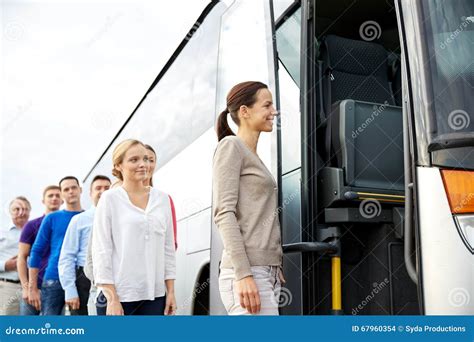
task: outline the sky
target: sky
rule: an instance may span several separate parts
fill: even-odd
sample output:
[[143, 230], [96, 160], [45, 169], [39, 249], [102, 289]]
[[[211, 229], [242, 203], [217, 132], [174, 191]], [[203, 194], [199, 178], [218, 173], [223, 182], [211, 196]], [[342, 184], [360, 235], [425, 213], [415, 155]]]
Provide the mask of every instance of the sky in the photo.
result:
[[[11, 225], [8, 209], [9, 202], [18, 195], [26, 196], [32, 204], [31, 219], [40, 216], [44, 209], [41, 203], [42, 190], [48, 185], [57, 183], [63, 176], [73, 175], [82, 180], [148, 89], [152, 82], [196, 20], [208, 2], [203, 0], [143, 1], [37, 1], [1, 0], [1, 18], [2, 30], [0, 50], [2, 58], [0, 136], [0, 183], [1, 227], [5, 228]], [[83, 198], [88, 195], [88, 189], [83, 189]]]

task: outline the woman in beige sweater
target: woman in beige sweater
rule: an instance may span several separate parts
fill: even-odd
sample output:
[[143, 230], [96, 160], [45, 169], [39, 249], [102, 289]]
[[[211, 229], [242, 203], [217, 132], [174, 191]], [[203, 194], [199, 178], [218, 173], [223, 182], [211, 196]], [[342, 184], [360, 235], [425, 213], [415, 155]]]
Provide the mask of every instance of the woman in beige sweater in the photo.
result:
[[[264, 83], [250, 81], [234, 85], [227, 97], [227, 107], [219, 116], [217, 123], [217, 133], [219, 142], [214, 156], [213, 169], [213, 216], [223, 241], [224, 249], [220, 268], [219, 285], [222, 300], [227, 311], [231, 315], [255, 314], [266, 315], [278, 315], [278, 307], [282, 277], [281, 273], [282, 257], [280, 230], [277, 207], [278, 197], [277, 185], [272, 175], [257, 154], [257, 144], [261, 132], [272, 132], [273, 120], [277, 113], [273, 105], [272, 94]], [[227, 122], [228, 113], [238, 127], [238, 134], [234, 135]]]

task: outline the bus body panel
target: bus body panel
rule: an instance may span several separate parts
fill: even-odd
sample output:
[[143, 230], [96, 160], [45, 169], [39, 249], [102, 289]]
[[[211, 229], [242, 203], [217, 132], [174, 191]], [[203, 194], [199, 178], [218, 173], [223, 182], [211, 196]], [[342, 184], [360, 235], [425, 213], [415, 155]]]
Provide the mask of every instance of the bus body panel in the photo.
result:
[[[439, 168], [417, 167], [418, 200], [420, 241], [421, 239], [422, 282], [424, 297], [425, 315], [474, 315], [474, 302], [470, 295], [474, 287], [473, 268], [474, 257], [464, 244], [458, 232], [451, 212]], [[466, 265], [472, 266], [466, 270]]]

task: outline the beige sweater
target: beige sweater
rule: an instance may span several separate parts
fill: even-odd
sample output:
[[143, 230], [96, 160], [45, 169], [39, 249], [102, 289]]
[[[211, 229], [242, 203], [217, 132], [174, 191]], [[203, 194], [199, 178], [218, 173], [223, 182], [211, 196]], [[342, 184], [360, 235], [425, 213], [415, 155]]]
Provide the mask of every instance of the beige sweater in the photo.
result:
[[224, 246], [221, 264], [221, 268], [233, 268], [235, 273], [236, 281], [252, 274], [250, 266], [280, 266], [282, 262], [282, 256], [281, 237], [277, 206], [278, 198], [277, 186], [271, 174], [257, 155], [252, 152], [238, 136], [228, 136], [220, 141], [215, 152], [213, 166], [213, 210], [214, 220], [220, 232]]

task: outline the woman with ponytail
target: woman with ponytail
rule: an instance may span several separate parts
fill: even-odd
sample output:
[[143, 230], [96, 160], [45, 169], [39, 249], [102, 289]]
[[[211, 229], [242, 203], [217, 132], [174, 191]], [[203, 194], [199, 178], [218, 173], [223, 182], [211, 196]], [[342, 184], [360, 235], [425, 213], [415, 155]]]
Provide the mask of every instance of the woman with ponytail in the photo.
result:
[[[220, 113], [216, 125], [217, 134], [219, 142], [213, 159], [213, 217], [222, 239], [224, 246], [220, 268], [219, 283], [221, 298], [229, 315], [259, 314], [264, 315], [278, 315], [278, 307], [281, 285], [284, 280], [281, 272], [282, 260], [282, 250], [277, 207], [278, 203], [277, 183], [257, 154], [257, 146], [260, 133], [273, 131], [273, 120], [277, 113], [273, 105], [272, 95], [267, 86], [260, 82], [249, 81], [237, 84], [230, 91], [227, 97], [227, 108]], [[227, 122], [228, 114], [238, 127], [237, 136], [232, 131]]]

